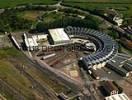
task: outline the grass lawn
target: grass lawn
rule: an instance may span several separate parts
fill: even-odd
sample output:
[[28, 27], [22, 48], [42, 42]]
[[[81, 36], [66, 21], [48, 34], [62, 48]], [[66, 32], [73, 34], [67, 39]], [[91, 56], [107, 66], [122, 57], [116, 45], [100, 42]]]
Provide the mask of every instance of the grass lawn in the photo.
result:
[[31, 96], [32, 92], [30, 91], [29, 87], [31, 87], [31, 83], [29, 82], [27, 78], [26, 78], [21, 74], [19, 74], [21, 73], [17, 71], [11, 63], [6, 60], [0, 60], [0, 77], [3, 79], [13, 87], [17, 89], [18, 90], [19, 90], [27, 97]]
[[4, 49], [0, 49], [0, 60], [3, 59], [5, 59], [11, 57], [21, 57], [22, 55], [22, 53], [18, 51], [14, 48], [2, 48]]
[[47, 4], [45, 5], [49, 4], [53, 4], [58, 2], [55, 0], [0, 0], [0, 8], [13, 7], [18, 6], [16, 5], [29, 4]]
[[58, 19], [60, 19], [66, 15], [60, 12], [56, 13], [57, 12], [53, 12], [51, 13], [47, 13], [43, 15], [44, 21], [45, 23], [49, 23], [54, 21]]
[[22, 94], [28, 98], [32, 98], [33, 93], [32, 92], [30, 88], [28, 88], [32, 86], [29, 80], [21, 74], [20, 73], [14, 66], [13, 63], [8, 60], [9, 59], [13, 59], [13, 57], [19, 58], [22, 57], [22, 54], [19, 52], [14, 48], [3, 48], [5, 49], [0, 49], [0, 79], [2, 79], [8, 83], [10, 85], [16, 89], [20, 91], [21, 91]]
[[121, 2], [126, 3], [132, 3], [132, 1], [130, 0], [64, 0], [66, 3], [67, 1], [70, 2], [68, 1], [75, 2], [102, 2], [109, 3], [107, 2], [116, 3], [123, 3]]
[[43, 15], [44, 11], [37, 11], [34, 10], [30, 11], [24, 11], [19, 13], [18, 11], [17, 16], [20, 17], [21, 17], [28, 20], [35, 21], [36, 21], [39, 16]]

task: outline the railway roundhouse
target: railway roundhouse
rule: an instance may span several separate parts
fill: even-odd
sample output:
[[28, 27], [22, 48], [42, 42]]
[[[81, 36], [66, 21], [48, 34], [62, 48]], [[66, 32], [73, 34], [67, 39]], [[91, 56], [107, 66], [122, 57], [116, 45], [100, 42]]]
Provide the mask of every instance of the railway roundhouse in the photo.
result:
[[88, 39], [90, 40], [96, 45], [97, 49], [95, 53], [85, 56], [80, 58], [81, 63], [82, 61], [83, 67], [87, 70], [88, 70], [92, 68], [95, 69], [99, 68], [104, 67], [107, 62], [109, 61], [117, 54], [118, 50], [118, 46], [116, 42], [109, 36], [108, 35], [98, 31], [90, 29], [77, 27], [73, 27], [69, 26], [70, 27], [66, 27], [64, 30], [68, 35], [72, 35], [74, 37], [81, 37], [81, 38], [83, 37], [84, 39]]

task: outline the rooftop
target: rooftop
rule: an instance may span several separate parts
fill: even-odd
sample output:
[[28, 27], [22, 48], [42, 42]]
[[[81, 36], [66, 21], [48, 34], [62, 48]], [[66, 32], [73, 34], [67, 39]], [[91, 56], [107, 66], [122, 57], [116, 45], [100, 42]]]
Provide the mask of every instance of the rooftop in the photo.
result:
[[120, 93], [122, 94], [118, 94], [110, 96], [105, 98], [105, 100], [130, 100], [126, 94], [124, 93]]
[[65, 33], [63, 28], [59, 28], [55, 29], [49, 29], [49, 32], [54, 42], [55, 40], [55, 42], [58, 41], [65, 41], [70, 40], [69, 36]]

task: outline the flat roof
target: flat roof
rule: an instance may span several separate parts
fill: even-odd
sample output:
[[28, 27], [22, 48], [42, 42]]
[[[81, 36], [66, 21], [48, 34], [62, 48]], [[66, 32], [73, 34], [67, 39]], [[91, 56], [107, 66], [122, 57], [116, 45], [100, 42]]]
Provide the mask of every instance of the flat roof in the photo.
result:
[[30, 47], [37, 46], [38, 46], [37, 42], [32, 38], [28, 38], [27, 41], [28, 39], [28, 43]]
[[42, 39], [47, 39], [47, 34], [43, 34], [45, 35], [33, 35], [32, 38], [34, 38], [36, 41]]
[[49, 29], [49, 32], [54, 42], [55, 40], [55, 42], [58, 41], [69, 41], [70, 40], [69, 36], [65, 33], [63, 28], [59, 28], [55, 29]]
[[124, 93], [120, 93], [122, 94], [116, 94], [105, 98], [105, 100], [130, 100], [126, 94]]

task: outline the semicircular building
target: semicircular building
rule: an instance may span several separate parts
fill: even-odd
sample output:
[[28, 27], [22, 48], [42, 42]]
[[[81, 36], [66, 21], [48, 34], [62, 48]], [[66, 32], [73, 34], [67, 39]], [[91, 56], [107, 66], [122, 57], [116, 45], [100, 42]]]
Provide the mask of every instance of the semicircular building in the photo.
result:
[[98, 31], [90, 29], [77, 27], [73, 27], [69, 26], [70, 27], [66, 27], [64, 30], [68, 35], [72, 35], [74, 37], [79, 37], [91, 40], [96, 46], [97, 48], [96, 52], [86, 56], [80, 58], [80, 60], [82, 63], [84, 68], [87, 70], [91, 68], [95, 69], [99, 68], [104, 67], [106, 63], [112, 59], [117, 54], [118, 50], [118, 46], [116, 42], [109, 36], [108, 35]]

